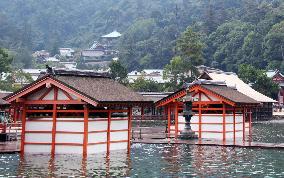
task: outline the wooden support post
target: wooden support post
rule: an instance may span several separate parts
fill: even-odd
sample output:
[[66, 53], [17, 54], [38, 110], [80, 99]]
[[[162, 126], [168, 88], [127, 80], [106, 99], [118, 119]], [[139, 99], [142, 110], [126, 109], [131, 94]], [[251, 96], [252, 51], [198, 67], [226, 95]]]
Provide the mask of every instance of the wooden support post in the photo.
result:
[[236, 109], [234, 106], [233, 115], [233, 139], [235, 143], [236, 140]]
[[243, 111], [243, 141], [245, 141], [245, 117], [246, 113], [246, 109], [244, 106]]
[[[57, 112], [57, 105], [55, 104], [53, 104], [53, 114], [52, 119], [53, 117], [52, 126], [52, 136], [51, 151], [51, 155], [54, 156], [55, 152], [56, 135], [56, 128]], [[58, 98], [58, 88], [56, 87], [54, 87], [54, 100], [55, 102]]]
[[108, 118], [107, 133], [107, 156], [109, 156], [110, 150], [110, 135], [111, 121], [111, 113], [112, 112], [108, 111]]
[[199, 127], [198, 132], [199, 134], [198, 135], [199, 137], [197, 138], [201, 139], [202, 137], [202, 115], [201, 104], [198, 104], [199, 107], [198, 110], [199, 115], [198, 113], [199, 118], [198, 125]]
[[251, 140], [252, 134], [252, 110], [250, 107], [249, 112], [249, 136]]
[[89, 115], [88, 106], [86, 105], [84, 105], [84, 130], [83, 145], [83, 156], [87, 156], [87, 152], [88, 140], [88, 123]]
[[168, 124], [167, 122], [168, 126], [168, 137], [170, 137], [171, 133], [171, 108], [169, 105], [167, 108], [167, 114]]
[[18, 113], [17, 115], [18, 111], [17, 104], [15, 104], [14, 109], [14, 113], [13, 120], [14, 118], [14, 122], [15, 124], [18, 119]]
[[175, 138], [179, 137], [178, 136], [178, 103], [175, 103], [175, 107], [174, 111], [175, 115], [174, 113], [175, 123]]
[[141, 109], [141, 119], [144, 120], [144, 106], [142, 106]]
[[226, 110], [225, 103], [223, 103], [223, 114], [222, 112], [223, 120], [223, 141], [226, 141]]
[[26, 123], [26, 105], [23, 106], [22, 122], [22, 126], [21, 141], [21, 151], [22, 155], [24, 153], [25, 143], [25, 137]]
[[131, 133], [132, 131], [131, 132], [132, 126], [131, 128], [132, 122], [131, 124], [132, 120], [132, 107], [129, 107], [128, 110], [128, 153], [130, 153], [131, 145]]

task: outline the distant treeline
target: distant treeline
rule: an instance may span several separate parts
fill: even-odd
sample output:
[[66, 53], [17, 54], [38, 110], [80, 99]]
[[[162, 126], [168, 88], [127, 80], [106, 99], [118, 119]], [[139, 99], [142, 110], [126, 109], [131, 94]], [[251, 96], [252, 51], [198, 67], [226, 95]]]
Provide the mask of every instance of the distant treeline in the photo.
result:
[[18, 55], [18, 62], [27, 67], [32, 65], [28, 59], [28, 52], [38, 50], [46, 49], [51, 52], [60, 47], [87, 48], [102, 35], [116, 30], [124, 34], [116, 45], [120, 52], [120, 58], [129, 70], [148, 68], [163, 68], [176, 54], [176, 41], [189, 25], [196, 32], [200, 33], [204, 45], [203, 52], [204, 64], [210, 66], [219, 68], [228, 71], [237, 71], [240, 64], [250, 64], [261, 69], [280, 69], [283, 73], [284, 69], [284, 0], [118, 0], [51, 0], [47, 1], [37, 0], [10, 0], [8, 1], [0, 1], [0, 46], [16, 51]]

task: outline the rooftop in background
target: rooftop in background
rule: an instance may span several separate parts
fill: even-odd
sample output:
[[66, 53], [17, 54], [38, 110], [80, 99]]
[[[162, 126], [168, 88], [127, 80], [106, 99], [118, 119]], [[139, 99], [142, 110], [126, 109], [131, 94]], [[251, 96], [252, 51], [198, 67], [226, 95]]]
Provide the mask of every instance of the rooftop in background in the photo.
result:
[[174, 92], [137, 92], [146, 98], [147, 100], [151, 101], [156, 102], [168, 96]]
[[9, 103], [2, 99], [5, 97], [12, 93], [13, 92], [3, 91], [0, 90], [0, 105], [9, 105]]
[[117, 38], [121, 36], [122, 34], [116, 31], [114, 31], [106, 35], [103, 35], [102, 38]]
[[168, 80], [164, 80], [163, 77], [163, 70], [161, 69], [145, 69], [140, 72], [138, 71], [133, 71], [129, 73], [128, 74], [128, 78], [130, 83], [132, 83], [139, 78], [142, 77], [145, 79], [152, 80], [158, 83], [164, 83], [168, 82]]
[[199, 79], [203, 79], [217, 81], [225, 82], [227, 86], [231, 87], [235, 87], [238, 91], [249, 97], [251, 97], [257, 101], [260, 102], [269, 102], [271, 103], [278, 102], [258, 92], [252, 88], [247, 84], [242, 81], [235, 73], [231, 72], [224, 72], [220, 70], [215, 70], [211, 68], [212, 69], [207, 69], [203, 71], [203, 72], [199, 77]]

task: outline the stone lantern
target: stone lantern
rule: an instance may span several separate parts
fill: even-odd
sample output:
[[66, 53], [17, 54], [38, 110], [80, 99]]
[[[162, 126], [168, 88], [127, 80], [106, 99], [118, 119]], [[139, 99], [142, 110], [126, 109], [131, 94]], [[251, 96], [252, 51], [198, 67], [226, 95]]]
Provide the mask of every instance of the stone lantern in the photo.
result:
[[190, 124], [191, 119], [194, 113], [192, 111], [192, 100], [193, 100], [190, 94], [189, 90], [186, 90], [186, 95], [183, 100], [183, 115], [185, 119], [185, 125], [184, 129], [180, 132], [179, 138], [182, 139], [192, 139], [197, 138], [197, 136], [192, 130]]

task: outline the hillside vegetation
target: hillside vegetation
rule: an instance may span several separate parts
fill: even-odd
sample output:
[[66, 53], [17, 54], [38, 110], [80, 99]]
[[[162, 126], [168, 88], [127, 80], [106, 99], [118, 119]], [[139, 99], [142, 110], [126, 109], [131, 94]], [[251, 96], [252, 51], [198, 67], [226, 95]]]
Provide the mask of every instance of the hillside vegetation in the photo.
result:
[[23, 63], [24, 67], [32, 67], [29, 56], [32, 51], [46, 49], [51, 51], [55, 48], [61, 47], [88, 48], [94, 40], [98, 40], [100, 36], [116, 30], [123, 34], [117, 47], [120, 51], [120, 58], [129, 70], [148, 68], [163, 68], [176, 54], [176, 41], [189, 25], [196, 32], [200, 34], [201, 40], [204, 44], [203, 51], [204, 65], [220, 68], [227, 71], [237, 71], [240, 64], [249, 64], [261, 69], [280, 69], [284, 72], [284, 0], [142, 0], [51, 0], [47, 1], [43, 0], [1, 0], [0, 5], [0, 46], [15, 51], [18, 55], [16, 63]]

